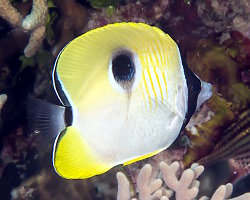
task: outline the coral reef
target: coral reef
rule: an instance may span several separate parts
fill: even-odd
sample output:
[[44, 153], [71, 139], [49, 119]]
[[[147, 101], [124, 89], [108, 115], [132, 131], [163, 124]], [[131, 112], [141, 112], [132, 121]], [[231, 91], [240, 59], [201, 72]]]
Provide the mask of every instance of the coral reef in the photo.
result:
[[13, 7], [11, 5], [10, 1], [6, 0], [2, 0], [1, 2], [0, 9], [1, 17], [5, 19], [14, 27], [16, 27], [20, 25], [20, 22], [22, 18], [21, 14]]
[[[230, 38], [221, 43], [205, 39], [198, 40], [195, 45], [190, 48], [187, 54], [187, 60], [191, 68], [204, 79], [212, 83], [213, 87], [214, 95], [192, 118], [185, 131], [191, 142], [187, 154], [184, 159], [185, 167], [205, 156], [214, 149], [216, 143], [223, 139], [227, 133], [223, 134], [230, 124], [236, 121], [240, 113], [248, 107], [250, 102], [250, 91], [248, 86], [240, 75], [248, 69], [250, 52], [248, 48], [249, 40], [245, 38], [239, 33], [234, 32], [230, 34]], [[230, 155], [228, 159], [232, 158], [234, 155]], [[244, 79], [248, 79], [246, 75]], [[214, 161], [216, 161], [216, 157], [214, 157]]]
[[[119, 199], [129, 199], [139, 193], [139, 199], [151, 198], [155, 197], [165, 199], [173, 197], [175, 190], [181, 189], [180, 180], [174, 176], [170, 176], [171, 180], [162, 178], [163, 172], [159, 173], [159, 164], [163, 161], [167, 163], [178, 161], [180, 166], [177, 172], [177, 177], [181, 177], [181, 173], [195, 162], [200, 161], [207, 169], [199, 178], [201, 182], [199, 193], [219, 199], [229, 198], [231, 185], [225, 185], [226, 182], [232, 182], [234, 176], [241, 177], [249, 173], [248, 152], [236, 156], [231, 151], [225, 158], [230, 161], [222, 164], [209, 166], [208, 159], [216, 163], [221, 157], [219, 149], [215, 147], [230, 136], [239, 137], [243, 135], [244, 130], [249, 129], [249, 117], [239, 120], [249, 107], [250, 101], [250, 77], [249, 73], [250, 59], [250, 47], [249, 4], [248, 0], [230, 0], [226, 1], [212, 0], [205, 1], [199, 0], [154, 0], [71, 0], [29, 0], [25, 1], [11, 0], [0, 0], [0, 94], [8, 95], [8, 100], [4, 103], [6, 95], [0, 95], [1, 116], [0, 121], [0, 199], [7, 199], [83, 199], [116, 199], [116, 191], [115, 172], [123, 170], [131, 180], [131, 185], [123, 174], [118, 173], [119, 190], [118, 195]], [[51, 143], [37, 140], [37, 135], [30, 133], [27, 127], [26, 112], [26, 100], [28, 95], [48, 99], [52, 102], [59, 103], [51, 85], [51, 73], [56, 56], [69, 41], [88, 30], [108, 24], [122, 21], [144, 22], [158, 27], [171, 36], [177, 43], [183, 58], [187, 60], [188, 65], [200, 78], [213, 84], [214, 95], [192, 118], [186, 128], [172, 146], [168, 149], [151, 158], [117, 169], [112, 169], [110, 173], [84, 181], [69, 181], [60, 179], [51, 168]], [[183, 187], [192, 197], [196, 194], [199, 183], [196, 179]], [[249, 146], [249, 138], [229, 141], [228, 146], [233, 145], [241, 148]], [[233, 187], [238, 192], [236, 196], [249, 191], [248, 184], [241, 182], [239, 187]], [[183, 178], [197, 178], [193, 166], [184, 174]], [[224, 184], [217, 192], [213, 193], [220, 184]], [[246, 188], [244, 192], [239, 192], [244, 184]], [[140, 170], [146, 163], [150, 163], [141, 172]], [[167, 165], [170, 170], [177, 165]], [[179, 183], [170, 188], [171, 182]], [[137, 189], [132, 189], [134, 184]]]
[[70, 1], [66, 0], [54, 0], [54, 3], [58, 6], [61, 17], [60, 18], [56, 24], [55, 33], [58, 37], [56, 39], [56, 43], [54, 46], [52, 51], [54, 56], [58, 56], [57, 55], [66, 44], [75, 37], [83, 33], [84, 33], [84, 29], [88, 21], [88, 12], [86, 8], [76, 1], [74, 0]]
[[[164, 17], [167, 18], [169, 15], [168, 9], [172, 3], [174, 1], [170, 0], [142, 1], [137, 1], [129, 0], [124, 4], [120, 4], [116, 7], [108, 8], [104, 5], [100, 3], [97, 7], [101, 7], [101, 9], [90, 12], [90, 17], [87, 28], [88, 30], [91, 29], [98, 27], [103, 26], [110, 23], [128, 21], [138, 22], [142, 22], [153, 25], [157, 24], [157, 20], [158, 21]], [[95, 1], [91, 1], [91, 3], [97, 2]]]
[[212, 162], [214, 160], [226, 160], [230, 159], [234, 160], [234, 165], [238, 167], [235, 167], [240, 170], [246, 170], [246, 172], [250, 172], [249, 150], [249, 143], [248, 141], [250, 137], [250, 123], [249, 125], [250, 119], [250, 110], [246, 109], [238, 116], [236, 121], [229, 126], [223, 133], [221, 137], [221, 139], [214, 147], [213, 151], [208, 155], [198, 161], [201, 164]]
[[[26, 180], [22, 185], [22, 186], [16, 188], [11, 191], [11, 199], [16, 200], [42, 199], [55, 199], [55, 197], [59, 199], [87, 199], [85, 200], [91, 199], [91, 194], [93, 193], [91, 190], [91, 186], [94, 187], [90, 184], [88, 185], [82, 181], [71, 181], [63, 180], [55, 175], [49, 171], [44, 171], [44, 170], [39, 174], [31, 178]], [[57, 186], [58, 190], [55, 194], [55, 192], [51, 192], [50, 187], [54, 187], [54, 183]]]
[[118, 5], [119, 1], [120, 0], [88, 0], [90, 1], [90, 5], [94, 8], [95, 8], [112, 7], [110, 6], [115, 7]]
[[197, 8], [197, 12], [203, 23], [208, 27], [214, 29], [215, 32], [229, 32], [233, 30], [240, 31], [238, 32], [242, 33], [245, 37], [250, 38], [250, 26], [248, 22], [249, 22], [250, 18], [250, 6], [248, 1], [246, 0], [241, 0], [237, 1], [233, 0], [225, 1], [212, 0], [206, 1], [198, 0], [197, 2], [196, 0]]
[[206, 155], [208, 151], [212, 150], [214, 146], [214, 141], [216, 141], [218, 137], [221, 133], [221, 127], [225, 124], [229, 123], [229, 121], [234, 119], [235, 115], [230, 109], [227, 101], [217, 95], [213, 95], [210, 101], [205, 105], [191, 118], [190, 122], [187, 126], [185, 132], [188, 136], [191, 142], [187, 153], [184, 158], [185, 165], [189, 165], [198, 159]]
[[24, 50], [24, 54], [28, 57], [34, 55], [40, 46], [45, 36], [45, 19], [47, 12], [47, 5], [45, 0], [34, 0], [33, 3], [31, 13], [24, 18], [22, 16], [17, 10], [18, 9], [14, 8], [8, 0], [3, 0], [1, 1], [0, 10], [0, 16], [9, 22], [13, 27], [14, 28], [20, 28], [23, 32], [27, 32], [27, 34], [30, 34], [30, 38], [28, 43]]
[[[179, 179], [176, 174], [179, 169], [179, 163], [175, 162], [169, 165], [164, 162], [160, 162], [160, 168], [162, 179], [150, 180], [152, 169], [151, 165], [147, 164], [140, 171], [137, 180], [137, 185], [139, 197], [140, 200], [152, 200], [154, 199], [167, 200], [174, 195], [176, 200], [191, 200], [195, 199], [198, 193], [200, 182], [196, 179], [203, 173], [204, 167], [200, 165], [194, 164], [190, 168], [185, 170], [181, 175]], [[129, 181], [123, 173], [119, 172], [117, 173], [118, 187], [117, 200], [127, 200], [131, 199], [130, 188]], [[214, 193], [211, 198], [211, 200], [220, 200], [229, 199], [232, 193], [233, 189], [232, 184], [228, 184], [224, 185], [221, 185]], [[250, 198], [250, 193], [246, 193], [238, 197], [230, 199], [232, 200], [246, 200]], [[204, 196], [198, 199], [205, 200], [210, 198]], [[162, 178], [165, 184], [163, 186]], [[132, 198], [132, 200], [136, 200], [136, 198]]]
[[[241, 82], [240, 75], [241, 71], [247, 69], [247, 64], [240, 60], [244, 60], [247, 61], [250, 54], [248, 50], [241, 54], [242, 49], [239, 49], [245, 46], [237, 47], [237, 40], [235, 37], [235, 41], [230, 40], [224, 42], [224, 44], [220, 45], [217, 43], [209, 40], [203, 39], [197, 41], [196, 45], [193, 50], [191, 48], [187, 56], [189, 65], [197, 74], [201, 74], [201, 78], [210, 81], [213, 85], [214, 91], [222, 95], [227, 101], [231, 101], [235, 107], [238, 105], [245, 107], [250, 101], [249, 95], [250, 91], [248, 87]], [[232, 56], [234, 51], [236, 55]], [[226, 78], [230, 76], [230, 79]], [[237, 64], [240, 62], [241, 65]], [[198, 51], [195, 49], [199, 49]], [[231, 44], [234, 43], [234, 45]]]
[[[39, 200], [54, 199], [52, 200], [61, 199], [80, 199], [89, 200], [116, 199], [116, 186], [115, 173], [117, 170], [99, 177], [95, 177], [91, 179], [85, 180], [67, 180], [60, 177], [55, 173], [51, 165], [50, 160], [45, 159], [45, 158], [41, 161], [43, 164], [43, 169], [38, 173], [31, 177], [27, 178], [23, 181], [21, 185], [15, 188], [11, 192], [11, 199], [16, 200], [29, 200], [34, 199]], [[109, 177], [114, 177], [113, 179], [109, 179]]]

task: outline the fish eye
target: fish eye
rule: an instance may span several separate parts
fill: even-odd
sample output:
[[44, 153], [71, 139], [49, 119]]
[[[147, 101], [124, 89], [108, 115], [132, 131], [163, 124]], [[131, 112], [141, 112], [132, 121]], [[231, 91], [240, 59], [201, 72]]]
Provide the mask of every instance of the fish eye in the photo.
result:
[[119, 52], [113, 57], [112, 62], [112, 71], [114, 78], [117, 82], [123, 82], [130, 81], [134, 78], [135, 72], [135, 65], [133, 59], [133, 55], [131, 52], [123, 50], [124, 51]]

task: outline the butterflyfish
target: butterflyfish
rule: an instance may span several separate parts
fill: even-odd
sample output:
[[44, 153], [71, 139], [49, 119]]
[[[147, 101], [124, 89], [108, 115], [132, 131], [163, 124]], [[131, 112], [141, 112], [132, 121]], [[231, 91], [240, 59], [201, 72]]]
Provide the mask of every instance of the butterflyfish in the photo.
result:
[[167, 148], [174, 142], [181, 130], [185, 126], [192, 115], [212, 94], [210, 84], [202, 81], [189, 69], [186, 63], [182, 61], [178, 47], [172, 38], [158, 28], [141, 23], [119, 23], [111, 24], [89, 31], [73, 40], [65, 46], [58, 56], [53, 71], [53, 83], [55, 91], [62, 104], [59, 114], [61, 115], [64, 108], [64, 120], [56, 120], [56, 110], [52, 121], [62, 121], [63, 125], [53, 126], [60, 132], [55, 139], [53, 150], [53, 165], [56, 172], [61, 176], [68, 179], [83, 179], [104, 173], [113, 167], [121, 164], [126, 165], [152, 156]]

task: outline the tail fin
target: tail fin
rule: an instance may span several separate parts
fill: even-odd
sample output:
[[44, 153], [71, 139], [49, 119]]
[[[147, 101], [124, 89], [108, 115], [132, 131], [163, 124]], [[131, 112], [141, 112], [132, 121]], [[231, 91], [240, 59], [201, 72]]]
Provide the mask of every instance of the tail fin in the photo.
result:
[[33, 97], [29, 97], [27, 103], [27, 110], [28, 124], [29, 130], [31, 134], [38, 134], [47, 139], [53, 140], [54, 141], [57, 136], [61, 131], [65, 129], [65, 122], [64, 117], [65, 113], [65, 109], [64, 107], [53, 104], [45, 100], [38, 99]]

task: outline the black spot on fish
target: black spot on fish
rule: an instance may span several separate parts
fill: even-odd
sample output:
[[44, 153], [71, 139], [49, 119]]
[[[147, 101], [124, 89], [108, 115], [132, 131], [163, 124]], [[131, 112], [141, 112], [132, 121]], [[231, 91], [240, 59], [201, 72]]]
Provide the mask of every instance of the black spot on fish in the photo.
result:
[[119, 52], [113, 57], [112, 64], [112, 71], [114, 78], [117, 82], [123, 82], [130, 81], [134, 78], [135, 72], [135, 66], [133, 61], [133, 57], [132, 53], [126, 50], [124, 50]]

